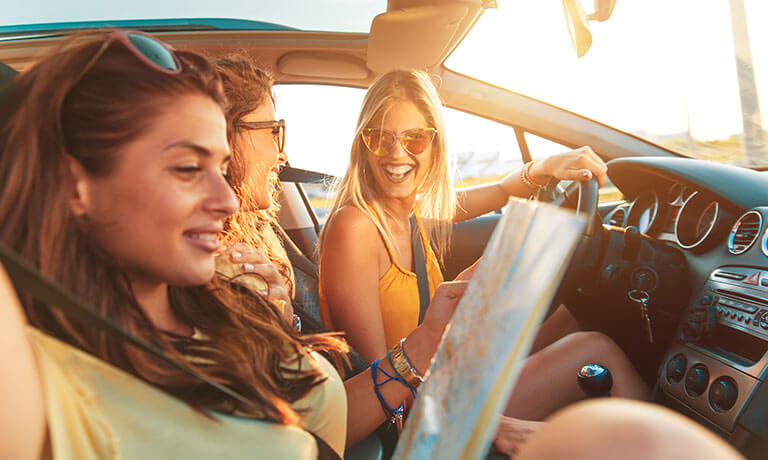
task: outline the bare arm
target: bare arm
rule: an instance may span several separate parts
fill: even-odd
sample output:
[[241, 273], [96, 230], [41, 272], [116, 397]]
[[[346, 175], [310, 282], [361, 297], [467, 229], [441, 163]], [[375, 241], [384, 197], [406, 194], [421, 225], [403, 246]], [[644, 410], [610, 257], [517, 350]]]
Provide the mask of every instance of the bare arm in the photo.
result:
[[376, 227], [362, 211], [354, 207], [345, 207], [340, 210], [330, 219], [320, 257], [321, 280], [323, 289], [334, 324], [338, 330], [344, 331], [349, 342], [356, 351], [369, 362], [384, 355], [386, 351], [384, 328], [380, 309], [378, 279], [379, 281], [378, 244], [380, 238]]
[[[405, 346], [409, 360], [422, 375], [429, 367], [445, 328], [467, 286], [467, 281], [442, 283], [435, 292], [423, 323], [406, 338]], [[347, 445], [352, 445], [372, 433], [386, 418], [375, 393], [370, 369], [345, 381], [348, 404]], [[400, 383], [393, 381], [379, 387], [382, 396], [390, 408], [395, 407], [411, 395], [410, 390]], [[391, 375], [395, 372], [387, 362], [385, 352], [377, 358], [383, 358], [380, 364], [381, 368]]]
[[33, 351], [24, 331], [26, 321], [19, 301], [3, 267], [0, 264], [0, 350], [6, 350], [4, 359], [0, 360], [0, 380], [2, 387], [0, 394], [0, 458], [27, 459], [40, 459], [45, 437], [46, 422], [43, 401], [43, 390]]
[[[588, 180], [595, 176], [600, 186], [604, 185], [606, 176], [607, 167], [600, 157], [595, 154], [588, 146], [577, 149], [535, 161], [529, 172], [532, 180], [539, 184], [545, 184], [553, 177], [562, 180]], [[509, 174], [499, 182], [461, 189], [457, 191], [457, 196], [459, 207], [455, 218], [455, 222], [471, 219], [500, 208], [505, 205], [511, 196], [525, 197], [531, 194], [534, 190], [524, 184], [521, 178], [521, 170]]]

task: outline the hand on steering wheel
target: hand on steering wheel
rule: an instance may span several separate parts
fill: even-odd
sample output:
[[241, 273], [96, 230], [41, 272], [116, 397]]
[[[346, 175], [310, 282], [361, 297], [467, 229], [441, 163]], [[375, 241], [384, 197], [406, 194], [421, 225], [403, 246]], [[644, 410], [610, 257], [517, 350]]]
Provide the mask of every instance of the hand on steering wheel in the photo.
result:
[[[607, 169], [607, 165], [587, 145], [574, 150], [545, 158], [532, 164], [530, 169], [531, 179], [538, 183], [548, 183], [547, 187], [537, 193], [536, 199], [548, 202], [557, 206], [564, 206], [572, 201], [574, 194], [577, 198], [575, 210], [578, 215], [584, 215], [588, 220], [588, 225], [584, 235], [591, 235], [594, 228], [593, 221], [597, 211], [598, 197], [598, 188], [605, 184]], [[560, 181], [569, 180], [574, 181], [566, 187], [559, 187]]]
[[546, 184], [552, 179], [562, 180], [583, 181], [595, 178], [600, 188], [606, 183], [607, 166], [600, 157], [595, 154], [589, 146], [584, 146], [577, 149], [535, 161], [529, 171], [531, 178], [535, 183]]

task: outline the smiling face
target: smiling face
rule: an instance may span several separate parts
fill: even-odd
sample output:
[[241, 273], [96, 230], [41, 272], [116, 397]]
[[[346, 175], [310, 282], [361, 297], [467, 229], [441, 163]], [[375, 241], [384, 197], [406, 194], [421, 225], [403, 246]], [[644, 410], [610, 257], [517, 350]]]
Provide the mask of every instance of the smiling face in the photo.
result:
[[[427, 147], [422, 154], [412, 155], [405, 150], [400, 142], [395, 142], [390, 149], [380, 151], [381, 155], [376, 155], [366, 148], [366, 156], [371, 173], [375, 180], [378, 192], [387, 200], [402, 200], [413, 201], [430, 168], [432, 161], [432, 146]], [[371, 120], [368, 124], [368, 128], [379, 129], [398, 134], [408, 130], [422, 128], [431, 128], [424, 116], [413, 103], [406, 101], [397, 101], [388, 109], [380, 110]]]
[[76, 173], [77, 196], [73, 201], [73, 213], [82, 217], [89, 233], [109, 255], [113, 257], [133, 282], [156, 283], [180, 286], [200, 285], [208, 282], [214, 276], [214, 253], [218, 248], [217, 234], [222, 230], [225, 219], [237, 210], [237, 201], [224, 176], [230, 156], [224, 116], [219, 106], [206, 96], [188, 95], [174, 99], [167, 109], [148, 124], [149, 130], [119, 150], [114, 170], [104, 177], [94, 177], [83, 172]]
[[[261, 129], [246, 129], [239, 130], [237, 144], [243, 159], [246, 173], [244, 178], [245, 186], [252, 190], [254, 203], [258, 209], [266, 209], [271, 206], [280, 167], [287, 159], [287, 154], [279, 152], [272, 129], [267, 128]], [[259, 122], [275, 120], [275, 112], [271, 100], [263, 104], [243, 118], [242, 122]]]

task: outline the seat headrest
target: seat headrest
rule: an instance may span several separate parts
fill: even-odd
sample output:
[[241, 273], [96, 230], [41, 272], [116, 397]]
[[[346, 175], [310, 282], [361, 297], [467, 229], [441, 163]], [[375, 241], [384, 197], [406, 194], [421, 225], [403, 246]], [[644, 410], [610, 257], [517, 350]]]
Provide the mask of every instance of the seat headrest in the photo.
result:
[[9, 66], [1, 62], [0, 63], [0, 105], [1, 105], [6, 96], [4, 88], [9, 84], [18, 73], [18, 72]]
[[0, 88], [4, 87], [8, 83], [19, 73], [9, 66], [1, 62], [0, 63]]

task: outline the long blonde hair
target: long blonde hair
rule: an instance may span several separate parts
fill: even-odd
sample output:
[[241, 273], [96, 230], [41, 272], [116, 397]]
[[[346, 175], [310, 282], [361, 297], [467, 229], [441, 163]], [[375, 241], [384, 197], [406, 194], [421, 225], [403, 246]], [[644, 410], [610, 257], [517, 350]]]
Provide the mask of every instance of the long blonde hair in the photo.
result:
[[[452, 224], [456, 209], [456, 195], [453, 187], [446, 147], [445, 132], [439, 95], [428, 74], [415, 70], [395, 70], [380, 76], [369, 89], [363, 101], [351, 149], [349, 165], [343, 178], [337, 186], [338, 192], [329, 215], [333, 216], [340, 208], [351, 205], [356, 207], [368, 215], [378, 228], [390, 247], [396, 247], [392, 244], [392, 232], [387, 220], [375, 216], [393, 216], [380, 202], [380, 193], [377, 189], [376, 183], [368, 165], [367, 151], [360, 134], [380, 112], [388, 110], [397, 102], [406, 101], [415, 105], [430, 126], [438, 130], [431, 146], [432, 161], [423, 182], [419, 186], [414, 206], [429, 240], [433, 245], [441, 262], [449, 247]], [[326, 231], [322, 230], [320, 237], [320, 249], [324, 241]]]

